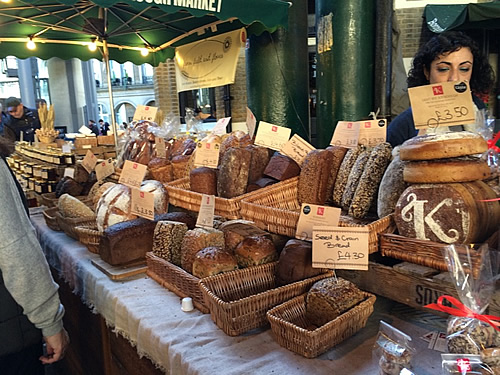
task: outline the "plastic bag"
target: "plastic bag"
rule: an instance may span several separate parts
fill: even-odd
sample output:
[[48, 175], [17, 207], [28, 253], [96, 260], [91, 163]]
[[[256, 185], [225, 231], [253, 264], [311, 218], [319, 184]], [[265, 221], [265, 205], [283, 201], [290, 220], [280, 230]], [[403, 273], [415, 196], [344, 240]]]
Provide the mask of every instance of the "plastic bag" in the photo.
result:
[[376, 339], [374, 353], [377, 356], [379, 365], [379, 375], [399, 375], [403, 369], [407, 369], [411, 368], [411, 361], [415, 350], [413, 346], [411, 337], [383, 321], [380, 321], [379, 331]]
[[481, 375], [488, 375], [486, 374], [497, 375], [488, 365], [483, 363], [479, 355], [465, 354], [442, 354], [442, 375], [472, 375], [476, 374]]

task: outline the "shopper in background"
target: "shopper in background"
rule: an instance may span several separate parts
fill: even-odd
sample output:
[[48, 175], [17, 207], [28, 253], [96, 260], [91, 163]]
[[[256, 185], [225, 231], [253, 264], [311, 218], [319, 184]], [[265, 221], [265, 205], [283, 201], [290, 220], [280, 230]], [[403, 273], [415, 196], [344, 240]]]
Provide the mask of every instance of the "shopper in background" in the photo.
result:
[[97, 136], [100, 134], [100, 130], [99, 127], [94, 120], [89, 120], [87, 127]]
[[[442, 33], [434, 36], [424, 45], [420, 49], [415, 56], [407, 80], [408, 88], [437, 83], [452, 81], [468, 81], [473, 94], [472, 99], [478, 110], [485, 109], [485, 104], [474, 93], [480, 95], [489, 93], [494, 81], [494, 72], [487, 59], [481, 52], [477, 44], [464, 33], [451, 31]], [[396, 117], [388, 126], [387, 141], [394, 147], [417, 135], [412, 114], [413, 109], [409, 108]]]
[[35, 142], [35, 130], [41, 128], [38, 112], [36, 109], [30, 109], [24, 106], [19, 98], [11, 97], [6, 100], [5, 104], [8, 116], [5, 124], [4, 125], [4, 136], [11, 141], [21, 141], [21, 132], [23, 135], [22, 139], [25, 141]]
[[103, 118], [102, 120], [101, 118], [99, 121], [99, 124], [102, 136], [103, 135], [107, 135], [108, 132], [110, 128], [110, 124], [108, 122], [104, 122]]
[[3, 107], [1, 102], [0, 104], [0, 136], [3, 135], [4, 124], [6, 123], [7, 119], [7, 114], [3, 111]]
[[[58, 296], [58, 286], [53, 280], [33, 227], [29, 221], [26, 200], [20, 187], [4, 159], [12, 151], [13, 145], [3, 137], [0, 137], [0, 225], [1, 229], [0, 234], [0, 374], [5, 375], [44, 375], [44, 364], [53, 363], [63, 358], [69, 340], [62, 321], [64, 310]], [[46, 354], [43, 353], [42, 336], [46, 346]]]

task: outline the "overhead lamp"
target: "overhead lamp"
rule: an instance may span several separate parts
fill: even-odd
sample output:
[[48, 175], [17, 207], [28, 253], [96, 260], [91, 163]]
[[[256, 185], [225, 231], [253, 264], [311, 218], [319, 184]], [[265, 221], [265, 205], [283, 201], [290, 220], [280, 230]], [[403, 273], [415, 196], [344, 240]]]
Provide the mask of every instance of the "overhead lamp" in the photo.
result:
[[5, 3], [9, 3], [12, 1], [10, 0], [0, 0], [1, 2]]
[[149, 52], [150, 51], [146, 48], [141, 48], [140, 51], [141, 55], [144, 57], [148, 56]]
[[29, 40], [26, 45], [29, 50], [32, 50], [36, 49], [36, 45], [34, 41], [33, 42], [33, 37], [29, 37]]
[[95, 52], [97, 49], [96, 39], [92, 39], [92, 41], [88, 44], [88, 48], [91, 52]]

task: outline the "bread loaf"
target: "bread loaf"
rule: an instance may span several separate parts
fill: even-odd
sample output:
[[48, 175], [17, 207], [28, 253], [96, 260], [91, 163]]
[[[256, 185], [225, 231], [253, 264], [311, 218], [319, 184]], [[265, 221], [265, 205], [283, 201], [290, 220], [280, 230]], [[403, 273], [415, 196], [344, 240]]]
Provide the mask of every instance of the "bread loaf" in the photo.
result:
[[379, 186], [377, 202], [377, 213], [379, 218], [384, 217], [394, 212], [397, 201], [401, 195], [408, 186], [408, 183], [404, 182], [403, 175], [404, 166], [409, 162], [407, 161], [401, 161], [399, 157], [399, 147], [393, 151], [395, 155], [386, 170]]
[[174, 178], [173, 171], [173, 167], [170, 161], [164, 158], [160, 158], [156, 157], [156, 158], [152, 159], [148, 165], [148, 170], [150, 174], [151, 179], [159, 181], [163, 183], [171, 182]]
[[360, 153], [349, 174], [342, 197], [341, 208], [347, 212], [349, 209], [352, 200], [356, 191], [357, 187], [370, 156], [370, 151], [366, 149]]
[[347, 148], [340, 146], [329, 146], [325, 149], [332, 154], [332, 163], [331, 161], [329, 176], [327, 184], [327, 202], [332, 200], [333, 191], [338, 172], [339, 172], [342, 162], [348, 150]]
[[220, 156], [220, 160], [223, 158], [227, 150], [231, 148], [244, 148], [251, 144], [252, 144], [252, 140], [248, 134], [240, 130], [236, 130], [227, 135], [222, 139], [219, 156]]
[[245, 148], [231, 148], [226, 151], [220, 164], [217, 180], [217, 192], [219, 197], [228, 198], [233, 198], [242, 195], [246, 192], [247, 187], [251, 155], [250, 151]]
[[169, 213], [156, 214], [154, 220], [156, 222], [163, 220], [166, 221], [174, 221], [183, 223], [187, 225], [188, 229], [192, 229], [195, 228], [196, 222], [196, 217], [193, 216], [185, 212], [167, 212]]
[[297, 192], [297, 196], [299, 204], [305, 203], [321, 205], [325, 204], [327, 199], [328, 183], [330, 176], [331, 166], [333, 159], [333, 154], [326, 150], [312, 150], [307, 155], [302, 165], [299, 177]]
[[486, 179], [491, 175], [491, 171], [486, 161], [475, 157], [468, 156], [445, 159], [441, 159], [421, 161], [412, 161], [405, 165], [403, 177], [406, 183], [439, 183], [462, 182], [467, 182]]
[[169, 199], [168, 197], [168, 193], [165, 187], [161, 182], [154, 180], [144, 180], [141, 184], [140, 191], [144, 192], [153, 193], [154, 195], [154, 207], [155, 213], [161, 214], [167, 212], [168, 208]]
[[199, 167], [190, 171], [190, 176], [189, 174], [190, 182], [190, 190], [196, 192], [203, 194], [210, 195], [217, 195], [217, 171], [214, 169], [206, 167]]
[[194, 228], [194, 229], [187, 231], [183, 239], [181, 249], [181, 267], [186, 271], [193, 274], [193, 263], [197, 253], [204, 248], [214, 246], [224, 248], [224, 236], [222, 232], [216, 229], [206, 228]]
[[258, 236], [267, 235], [267, 233], [256, 226], [253, 222], [245, 220], [237, 219], [239, 220], [233, 220], [227, 221], [220, 226], [220, 230], [224, 233], [225, 249], [233, 253], [236, 248], [246, 237], [251, 236]]
[[187, 231], [187, 225], [183, 223], [172, 221], [158, 221], [155, 227], [153, 238], [153, 243], [152, 252], [156, 255], [176, 265], [181, 266], [181, 248], [184, 236]]
[[249, 172], [248, 183], [249, 185], [254, 183], [263, 177], [265, 169], [270, 160], [270, 156], [269, 149], [261, 146], [254, 145], [250, 145], [246, 147], [251, 153], [251, 159], [250, 163]]
[[86, 205], [82, 202], [76, 198], [68, 194], [63, 194], [58, 200], [58, 209], [61, 215], [65, 217], [71, 218], [75, 218], [94, 217], [95, 213]]
[[55, 189], [56, 197], [58, 198], [64, 194], [68, 194], [73, 196], [77, 196], [81, 194], [83, 190], [84, 187], [72, 178], [68, 176], [64, 176], [57, 184]]
[[221, 273], [236, 270], [238, 266], [236, 259], [234, 255], [226, 251], [221, 247], [208, 247], [201, 250], [197, 253], [193, 262], [193, 275], [199, 278], [202, 278], [215, 275]]
[[93, 186], [90, 193], [89, 192], [88, 198], [92, 199], [93, 206], [96, 210], [97, 204], [99, 200], [106, 190], [115, 185], [117, 185], [116, 184], [112, 182], [108, 182], [100, 181], [101, 182], [96, 182]]
[[249, 236], [239, 243], [234, 251], [239, 267], [242, 268], [269, 263], [277, 260], [278, 254], [274, 245], [270, 237], [266, 235], [267, 236]]
[[276, 280], [278, 285], [284, 285], [318, 275], [322, 273], [322, 269], [312, 267], [312, 243], [294, 239], [290, 239], [285, 245], [279, 257], [278, 264], [276, 270]]
[[339, 170], [337, 176], [334, 186], [332, 200], [333, 204], [337, 207], [341, 207], [342, 203], [342, 198], [349, 176], [351, 170], [359, 155], [364, 148], [360, 146], [348, 150], [342, 162]]
[[409, 139], [401, 145], [400, 154], [401, 160], [428, 160], [473, 155], [482, 153], [487, 150], [487, 143], [481, 135], [466, 131], [448, 132], [441, 134], [427, 134]]
[[300, 166], [292, 159], [287, 156], [277, 153], [275, 153], [271, 158], [269, 162], [264, 171], [264, 175], [275, 179], [279, 181], [283, 181], [290, 178], [300, 175]]
[[346, 280], [339, 278], [326, 278], [315, 283], [308, 292], [306, 298], [306, 317], [309, 322], [319, 327], [338, 317], [365, 299], [364, 295], [362, 291], [358, 289], [356, 285]]
[[171, 161], [173, 170], [173, 177], [175, 180], [190, 176], [189, 175], [189, 169], [188, 164], [190, 160], [191, 156], [192, 155], [179, 155], [174, 157], [173, 157]]
[[372, 204], [376, 199], [380, 183], [388, 164], [390, 161], [392, 148], [389, 143], [381, 143], [375, 147], [372, 151], [361, 176], [349, 208], [348, 214], [353, 217], [361, 219], [367, 216]]
[[278, 182], [278, 181], [272, 178], [268, 177], [263, 177], [252, 183], [249, 183], [247, 188], [247, 192], [251, 192], [265, 187], [270, 186]]
[[116, 266], [126, 264], [135, 261], [143, 259], [146, 253], [152, 250], [153, 240], [153, 235], [156, 223], [152, 221], [141, 218], [132, 220], [109, 226], [104, 231], [99, 244], [99, 253], [102, 259], [109, 264]]

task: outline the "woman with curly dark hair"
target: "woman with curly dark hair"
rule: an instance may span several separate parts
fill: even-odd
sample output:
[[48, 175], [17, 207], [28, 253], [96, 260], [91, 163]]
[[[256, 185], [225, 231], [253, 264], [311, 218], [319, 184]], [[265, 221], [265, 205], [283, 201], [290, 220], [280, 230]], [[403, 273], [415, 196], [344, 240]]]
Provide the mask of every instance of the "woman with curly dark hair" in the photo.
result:
[[[485, 108], [485, 104], [473, 93], [482, 94], [487, 94], [494, 83], [494, 75], [493, 70], [486, 58], [481, 52], [477, 44], [468, 36], [461, 32], [450, 31], [442, 33], [434, 36], [424, 45], [420, 49], [415, 56], [407, 78], [408, 87], [412, 87], [450, 81], [468, 81], [471, 89], [473, 102], [479, 110]], [[417, 135], [413, 120], [411, 107], [398, 116], [390, 123], [387, 133], [387, 141], [394, 147]]]

